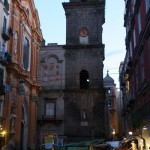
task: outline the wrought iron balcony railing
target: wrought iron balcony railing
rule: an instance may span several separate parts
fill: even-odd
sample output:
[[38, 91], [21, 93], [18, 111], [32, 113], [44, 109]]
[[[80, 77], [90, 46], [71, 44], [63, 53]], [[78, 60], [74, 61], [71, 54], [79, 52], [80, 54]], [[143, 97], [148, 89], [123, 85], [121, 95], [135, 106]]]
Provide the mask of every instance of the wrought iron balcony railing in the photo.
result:
[[2, 51], [1, 53], [0, 51], [0, 63], [4, 65], [5, 65], [11, 62], [12, 61], [12, 57], [10, 53]]
[[10, 85], [2, 85], [4, 86], [0, 86], [0, 95], [3, 95], [12, 91], [12, 86]]

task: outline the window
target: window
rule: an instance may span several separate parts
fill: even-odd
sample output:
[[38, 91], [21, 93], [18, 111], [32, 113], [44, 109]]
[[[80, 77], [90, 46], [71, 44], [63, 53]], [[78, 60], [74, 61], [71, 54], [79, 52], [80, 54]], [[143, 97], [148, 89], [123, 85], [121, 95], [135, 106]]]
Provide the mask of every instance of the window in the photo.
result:
[[80, 88], [83, 89], [88, 89], [89, 87], [89, 74], [86, 70], [82, 70], [80, 73]]
[[130, 56], [132, 59], [132, 44], [130, 40]]
[[3, 102], [4, 101], [0, 100], [0, 116], [3, 116]]
[[144, 58], [143, 51], [140, 58], [141, 70], [141, 77], [143, 83], [144, 80]]
[[9, 11], [9, 5], [8, 0], [4, 0], [4, 5], [7, 11]]
[[134, 45], [134, 49], [136, 46], [136, 33], [134, 28], [133, 35]]
[[18, 39], [18, 34], [19, 33], [15, 32], [14, 37], [14, 52], [16, 53], [17, 52], [17, 48], [18, 42], [17, 43]]
[[137, 0], [132, 0], [132, 10], [134, 13], [134, 9], [136, 1]]
[[141, 16], [140, 11], [139, 9], [138, 16], [138, 23], [139, 35], [141, 33], [142, 29], [141, 20]]
[[149, 10], [150, 6], [150, 0], [145, 0], [146, 12], [146, 14]]
[[54, 117], [55, 115], [55, 104], [50, 102], [46, 102], [46, 107], [45, 112], [46, 110], [46, 116]]
[[3, 33], [6, 33], [7, 25], [7, 20], [5, 16], [4, 15], [3, 26]]
[[29, 41], [25, 36], [24, 43], [23, 56], [23, 61], [24, 69], [27, 71], [29, 68]]
[[108, 95], [111, 96], [112, 96], [113, 92], [113, 89], [111, 88], [109, 89], [108, 90]]

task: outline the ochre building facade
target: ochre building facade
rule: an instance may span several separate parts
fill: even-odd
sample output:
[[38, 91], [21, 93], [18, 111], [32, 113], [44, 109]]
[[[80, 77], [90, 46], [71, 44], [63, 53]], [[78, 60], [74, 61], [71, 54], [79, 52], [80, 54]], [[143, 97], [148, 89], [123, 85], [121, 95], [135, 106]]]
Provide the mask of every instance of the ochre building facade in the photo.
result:
[[4, 108], [3, 112], [4, 118], [3, 125], [6, 132], [5, 137], [5, 144], [8, 147], [12, 147], [17, 148], [21, 150], [25, 150], [29, 148], [31, 149], [35, 147], [36, 135], [36, 125], [37, 105], [37, 101], [38, 91], [40, 90], [40, 86], [37, 81], [38, 63], [38, 53], [42, 38], [42, 32], [41, 34], [39, 19], [37, 11], [35, 8], [34, 1], [32, 0], [13, 0], [10, 2], [9, 15], [9, 26], [10, 38], [8, 42], [8, 50], [12, 57], [11, 62], [6, 67], [6, 71], [7, 73], [6, 78], [6, 82], [10, 87], [10, 91], [7, 93], [5, 93]]

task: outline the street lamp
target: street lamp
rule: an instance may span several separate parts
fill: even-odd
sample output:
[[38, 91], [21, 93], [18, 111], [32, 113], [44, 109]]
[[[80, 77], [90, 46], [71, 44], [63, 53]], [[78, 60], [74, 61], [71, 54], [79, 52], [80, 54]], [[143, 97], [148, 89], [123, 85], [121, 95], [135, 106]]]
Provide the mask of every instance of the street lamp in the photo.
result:
[[114, 135], [115, 135], [115, 130], [111, 133]]
[[143, 126], [142, 130], [147, 130], [147, 127], [145, 126]]
[[132, 135], [134, 133], [131, 131], [129, 131], [129, 135]]
[[3, 137], [6, 135], [6, 131], [4, 129], [1, 133]]
[[112, 132], [113, 136], [113, 140], [115, 140], [115, 130], [114, 128]]

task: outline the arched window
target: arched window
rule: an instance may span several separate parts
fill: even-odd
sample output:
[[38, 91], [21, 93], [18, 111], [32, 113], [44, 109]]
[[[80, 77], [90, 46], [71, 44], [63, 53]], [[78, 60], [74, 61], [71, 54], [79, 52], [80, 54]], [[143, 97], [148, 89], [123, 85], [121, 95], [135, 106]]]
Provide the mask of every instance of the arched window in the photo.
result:
[[80, 88], [83, 89], [88, 89], [89, 87], [89, 74], [86, 70], [82, 70], [80, 73]]
[[29, 67], [29, 52], [30, 44], [29, 46], [29, 41], [25, 36], [24, 43], [23, 56], [23, 61], [24, 69], [27, 71]]

